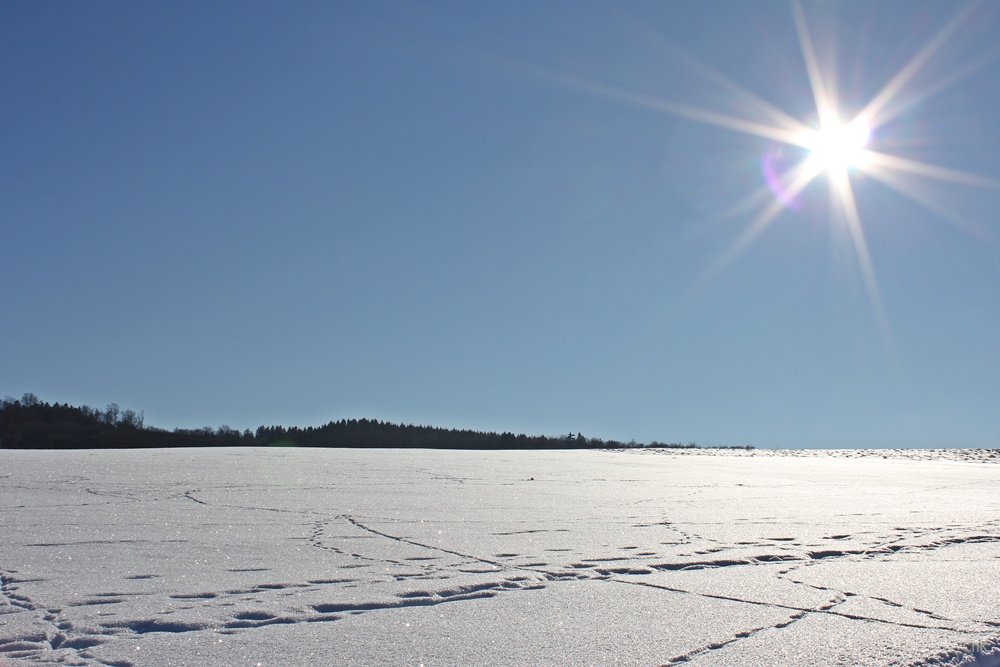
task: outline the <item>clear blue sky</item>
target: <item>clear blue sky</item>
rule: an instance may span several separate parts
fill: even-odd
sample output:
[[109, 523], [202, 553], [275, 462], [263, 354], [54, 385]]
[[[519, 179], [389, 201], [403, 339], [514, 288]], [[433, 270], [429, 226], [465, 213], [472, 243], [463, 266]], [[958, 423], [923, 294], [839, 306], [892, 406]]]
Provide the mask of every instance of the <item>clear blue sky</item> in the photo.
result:
[[999, 4], [926, 1], [803, 2], [805, 22], [831, 97], [845, 113], [860, 111], [901, 70], [910, 74], [889, 101], [889, 120], [874, 123], [868, 150], [905, 158], [879, 177], [851, 165], [851, 186], [873, 272], [867, 279], [856, 236], [824, 171], [734, 253], [733, 244], [776, 199], [764, 174], [808, 159], [808, 150], [726, 126], [734, 118], [774, 125], [748, 92], [813, 127], [817, 113], [793, 5], [783, 2], [56, 2], [16, 0], [0, 3], [0, 278], [0, 395], [32, 391], [48, 401], [133, 407], [158, 427], [318, 423], [354, 416], [490, 430], [768, 446], [1000, 446], [1000, 145]]

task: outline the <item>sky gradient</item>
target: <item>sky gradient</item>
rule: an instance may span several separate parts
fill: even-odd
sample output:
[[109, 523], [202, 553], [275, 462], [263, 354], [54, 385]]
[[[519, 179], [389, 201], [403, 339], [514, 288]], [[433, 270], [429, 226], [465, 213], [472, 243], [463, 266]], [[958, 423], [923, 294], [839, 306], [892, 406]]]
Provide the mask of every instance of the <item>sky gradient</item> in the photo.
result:
[[732, 245], [776, 198], [766, 185], [768, 164], [791, 165], [808, 151], [721, 125], [718, 117], [767, 122], [751, 94], [813, 127], [817, 112], [794, 6], [784, 2], [567, 2], [523, 3], [7, 2], [0, 4], [0, 231], [0, 272], [6, 289], [0, 316], [0, 395], [36, 392], [43, 400], [143, 409], [148, 424], [166, 427], [309, 425], [349, 416], [500, 431], [770, 447], [1000, 447], [1000, 254], [999, 5], [887, 0], [880, 2], [803, 2], [800, 7], [818, 60], [843, 111], [858, 112], [901, 71], [912, 73], [891, 100], [892, 118], [873, 127], [870, 149], [950, 171], [895, 172], [895, 186], [862, 171], [850, 178], [878, 294], [873, 294], [849, 223], [831, 207], [829, 180], [822, 173], [737, 253]]

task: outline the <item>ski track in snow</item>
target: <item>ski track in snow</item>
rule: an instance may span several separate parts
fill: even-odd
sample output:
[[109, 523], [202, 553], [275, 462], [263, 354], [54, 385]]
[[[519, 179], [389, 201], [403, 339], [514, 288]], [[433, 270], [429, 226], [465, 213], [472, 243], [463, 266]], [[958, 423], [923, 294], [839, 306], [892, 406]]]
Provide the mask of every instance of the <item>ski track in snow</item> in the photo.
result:
[[[0, 452], [6, 474], [0, 481], [0, 664], [55, 664], [123, 667], [162, 664], [232, 664], [263, 654], [273, 664], [296, 664], [287, 651], [307, 637], [319, 662], [462, 664], [523, 664], [525, 654], [536, 664], [801, 664], [804, 649], [815, 664], [1000, 665], [1000, 457], [988, 450], [793, 452], [662, 451], [612, 452], [442, 452], [438, 451], [206, 449], [129, 452]], [[385, 628], [401, 621], [405, 629], [428, 619], [450, 619], [446, 636], [407, 634], [399, 647], [384, 639]], [[572, 636], [560, 644], [561, 618], [586, 598], [610, 613], [573, 618]], [[656, 613], [659, 603], [681, 612], [663, 626], [629, 604], [637, 595]], [[815, 638], [845, 636], [844, 629], [869, 641], [824, 645]], [[601, 633], [630, 639], [622, 655]], [[499, 642], [521, 651], [481, 653]], [[521, 608], [538, 615], [539, 638]]]

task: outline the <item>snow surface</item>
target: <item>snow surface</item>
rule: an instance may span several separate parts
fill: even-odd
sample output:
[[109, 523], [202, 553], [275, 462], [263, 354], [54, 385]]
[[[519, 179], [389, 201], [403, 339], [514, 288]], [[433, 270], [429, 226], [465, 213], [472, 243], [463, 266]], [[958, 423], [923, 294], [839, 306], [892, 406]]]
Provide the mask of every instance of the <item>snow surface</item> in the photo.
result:
[[0, 664], [57, 663], [76, 665], [643, 665], [990, 665], [1000, 661], [1000, 454], [988, 451], [905, 452], [617, 451], [483, 452], [410, 450], [198, 449], [131, 451], [0, 451]]

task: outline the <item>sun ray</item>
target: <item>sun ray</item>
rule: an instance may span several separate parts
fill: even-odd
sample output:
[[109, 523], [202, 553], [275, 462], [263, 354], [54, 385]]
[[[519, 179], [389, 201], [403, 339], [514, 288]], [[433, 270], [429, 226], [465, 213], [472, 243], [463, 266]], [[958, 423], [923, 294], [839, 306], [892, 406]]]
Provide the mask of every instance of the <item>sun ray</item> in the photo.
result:
[[735, 95], [756, 108], [762, 113], [770, 117], [775, 126], [785, 128], [794, 133], [807, 130], [808, 126], [764, 99], [739, 85], [721, 73], [706, 65], [691, 58], [690, 61], [693, 67], [699, 70], [718, 84], [724, 89]]
[[775, 200], [775, 196], [771, 189], [765, 186], [754, 190], [744, 197], [732, 205], [727, 207], [719, 216], [722, 219], [733, 219], [757, 210]]
[[906, 111], [940, 94], [997, 59], [1000, 48], [994, 48], [961, 66], [953, 69], [945, 75], [929, 84], [923, 86], [918, 93], [914, 94], [903, 100], [896, 99], [892, 100], [879, 110], [877, 118], [879, 125], [885, 125], [899, 116]]
[[813, 95], [820, 126], [827, 126], [836, 121], [835, 116], [836, 112], [831, 104], [808, 28], [804, 11], [799, 0], [795, 0], [792, 4], [793, 14], [797, 31], [799, 42]]
[[[838, 98], [836, 71], [825, 67], [818, 55], [802, 0], [790, 0], [795, 29], [815, 107], [816, 125], [811, 127], [710, 67], [682, 53], [689, 67], [730, 94], [734, 103], [742, 105], [744, 114], [719, 111], [627, 89], [585, 77], [533, 67], [534, 73], [595, 95], [803, 150], [804, 157], [778, 176], [772, 162], [766, 162], [763, 176], [768, 186], [754, 191], [737, 203], [724, 217], [752, 217], [739, 233], [688, 288], [697, 291], [747, 250], [787, 208], [797, 208], [796, 196], [822, 174], [829, 183], [828, 220], [840, 222], [839, 230], [846, 230], [874, 315], [876, 325], [889, 357], [895, 357], [890, 325], [882, 298], [852, 179], [857, 175], [869, 175], [896, 192], [970, 232], [983, 235], [949, 209], [939, 205], [926, 193], [907, 181], [923, 178], [971, 187], [1000, 190], [1000, 180], [887, 153], [868, 147], [874, 132], [913, 106], [941, 93], [997, 57], [997, 49], [940, 75], [921, 89], [913, 90], [913, 83], [929, 63], [971, 18], [982, 0], [970, 1], [938, 31], [885, 83], [859, 113], [845, 118]], [[764, 160], [780, 153], [765, 152]], [[778, 151], [773, 145], [767, 151]]]
[[708, 110], [658, 97], [631, 91], [578, 76], [549, 71], [545, 71], [546, 75], [556, 79], [565, 84], [602, 96], [708, 124], [745, 134], [773, 140], [784, 144], [802, 146], [802, 137], [798, 127], [786, 128], [774, 126], [719, 112]]
[[803, 132], [808, 130], [807, 126], [800, 120], [746, 88], [742, 86], [718, 70], [695, 58], [685, 51], [664, 39], [660, 34], [652, 30], [646, 24], [636, 24], [635, 29], [641, 31], [649, 38], [655, 40], [659, 47], [667, 50], [690, 69], [699, 72], [707, 79], [711, 80], [733, 95], [737, 103], [741, 102], [749, 106], [755, 107], [757, 111], [769, 117], [775, 126], [786, 128], [794, 132]]
[[882, 111], [892, 100], [926, 64], [931, 57], [937, 52], [970, 17], [981, 2], [976, 1], [968, 4], [940, 30], [931, 39], [880, 91], [865, 107], [861, 114], [867, 117], [878, 117]]
[[[742, 254], [770, 225], [785, 209], [785, 203], [779, 199], [773, 199], [770, 204], [745, 226], [740, 234], [706, 269], [697, 282], [703, 285]], [[806, 161], [795, 166], [785, 174], [784, 183], [786, 191], [790, 197], [794, 197], [819, 175], [820, 170], [816, 164]]]
[[883, 303], [875, 272], [849, 175], [843, 170], [831, 175], [831, 187], [835, 189], [847, 226], [875, 316], [879, 331], [887, 350], [891, 353], [894, 348], [888, 318]]
[[768, 125], [733, 116], [656, 98], [650, 98], [645, 104], [651, 108], [655, 109], [738, 132], [791, 145], [802, 145], [797, 131]]
[[900, 195], [919, 205], [958, 228], [976, 238], [993, 243], [997, 242], [984, 228], [959, 215], [955, 211], [940, 204], [927, 194], [925, 190], [917, 187], [903, 179], [897, 172], [885, 169], [869, 169], [865, 173], [878, 180]]
[[934, 165], [893, 155], [870, 150], [866, 150], [867, 169], [874, 172], [880, 169], [889, 169], [913, 174], [933, 179], [974, 187], [990, 189], [1000, 189], [1000, 180], [990, 178], [954, 169]]

